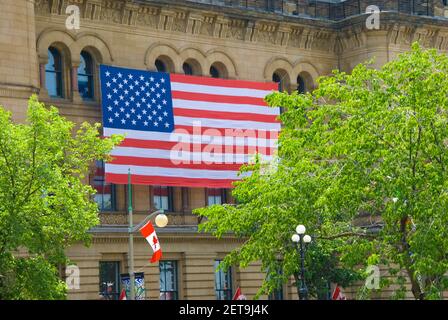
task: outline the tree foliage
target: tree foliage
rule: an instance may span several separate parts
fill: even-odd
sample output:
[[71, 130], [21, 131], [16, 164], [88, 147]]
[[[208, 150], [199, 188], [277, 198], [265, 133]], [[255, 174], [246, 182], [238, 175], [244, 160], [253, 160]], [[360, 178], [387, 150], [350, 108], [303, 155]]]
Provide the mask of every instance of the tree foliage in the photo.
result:
[[[270, 165], [260, 161], [241, 170], [253, 172], [250, 176], [237, 183], [233, 193], [238, 203], [234, 206], [226, 205], [199, 209], [195, 213], [208, 218], [201, 228], [219, 237], [229, 231], [247, 240], [226, 258], [225, 265], [238, 264], [244, 266], [253, 261], [262, 260], [264, 270], [271, 267], [280, 259], [282, 281], [298, 272], [297, 250], [291, 246], [290, 236], [298, 222], [306, 225], [313, 238], [314, 245], [310, 246], [307, 263], [308, 273], [313, 273], [323, 265], [311, 259], [317, 253], [320, 262], [324, 256], [338, 258], [324, 274], [329, 280], [336, 265], [347, 271], [361, 271], [360, 265], [379, 264], [387, 266], [394, 277], [389, 280], [383, 278], [382, 287], [395, 283], [400, 286], [396, 298], [403, 297], [405, 279], [411, 284], [412, 293], [416, 299], [441, 298], [441, 293], [446, 287], [448, 240], [448, 181], [447, 177], [448, 155], [448, 57], [433, 50], [423, 50], [416, 42], [411, 50], [376, 71], [367, 64], [360, 64], [349, 74], [337, 71], [330, 76], [320, 78], [315, 92], [303, 94], [274, 93], [266, 98], [271, 106], [283, 106], [288, 110], [280, 116], [284, 126], [279, 139], [278, 160], [274, 170], [269, 170]], [[272, 288], [272, 284], [267, 281], [264, 288]], [[322, 248], [320, 255], [316, 247]]]
[[0, 107], [0, 299], [60, 299], [65, 297], [66, 285], [59, 279], [56, 266], [67, 262], [64, 250], [70, 244], [81, 241], [87, 244], [90, 236], [85, 231], [99, 223], [97, 214], [98, 208], [92, 197], [94, 190], [83, 182], [92, 162], [97, 159], [105, 159], [112, 148], [122, 139], [118, 136], [102, 139], [99, 135], [99, 124], [92, 125], [84, 123], [76, 131], [73, 123], [60, 116], [56, 108], [52, 107], [48, 108], [38, 102], [36, 96], [32, 96], [29, 101], [26, 124], [19, 124], [12, 122], [10, 113]]

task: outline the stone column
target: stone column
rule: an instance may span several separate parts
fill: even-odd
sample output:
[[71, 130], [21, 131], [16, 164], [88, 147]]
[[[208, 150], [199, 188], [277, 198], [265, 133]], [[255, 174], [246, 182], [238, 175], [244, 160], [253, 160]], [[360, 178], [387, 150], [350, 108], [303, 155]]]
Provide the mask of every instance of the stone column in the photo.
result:
[[189, 212], [190, 211], [189, 196], [189, 188], [185, 187], [182, 187], [182, 209], [183, 213]]
[[72, 100], [76, 103], [82, 103], [82, 98], [79, 93], [78, 80], [77, 74], [79, 65], [79, 62], [73, 61], [72, 62], [71, 69], [70, 71], [71, 87]]
[[46, 68], [46, 64], [48, 63], [48, 59], [46, 58], [40, 58], [39, 61], [39, 83], [40, 87], [39, 92], [39, 97], [42, 101], [49, 98], [48, 92], [46, 86], [46, 74], [45, 72]]

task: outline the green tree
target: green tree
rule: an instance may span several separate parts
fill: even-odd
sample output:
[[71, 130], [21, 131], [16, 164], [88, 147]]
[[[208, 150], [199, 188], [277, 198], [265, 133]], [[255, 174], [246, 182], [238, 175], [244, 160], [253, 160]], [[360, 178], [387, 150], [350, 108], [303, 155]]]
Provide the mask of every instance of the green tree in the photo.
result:
[[0, 107], [0, 299], [65, 299], [66, 285], [58, 276], [57, 265], [67, 263], [64, 249], [71, 244], [78, 241], [88, 243], [89, 236], [85, 231], [98, 224], [98, 208], [92, 197], [94, 190], [83, 182], [90, 164], [97, 159], [106, 159], [109, 152], [122, 138], [118, 136], [102, 139], [99, 134], [99, 124], [91, 125], [84, 123], [76, 131], [73, 123], [63, 118], [54, 107], [46, 108], [43, 104], [38, 102], [36, 96], [32, 96], [29, 101], [26, 123], [20, 124], [12, 122], [10, 113]]
[[[394, 282], [400, 286], [395, 298], [403, 297], [405, 279], [410, 282], [415, 299], [438, 299], [447, 285], [448, 253], [448, 180], [446, 168], [448, 164], [448, 57], [433, 50], [424, 50], [416, 43], [411, 50], [377, 70], [365, 64], [358, 65], [350, 74], [335, 71], [332, 76], [319, 78], [318, 89], [305, 95], [276, 93], [266, 97], [271, 106], [284, 106], [287, 110], [281, 117], [284, 127], [279, 139], [277, 170], [267, 170], [262, 162], [241, 169], [252, 171], [251, 176], [237, 183], [233, 193], [238, 202], [236, 206], [226, 205], [200, 209], [196, 213], [209, 218], [200, 228], [219, 236], [228, 231], [246, 239], [243, 245], [228, 256], [224, 265], [237, 264], [246, 265], [252, 261], [260, 260], [266, 268], [280, 256], [284, 280], [291, 275], [297, 276], [297, 252], [291, 248], [289, 239], [294, 226], [301, 222], [309, 228], [315, 243], [324, 248], [340, 261], [336, 265], [356, 271], [363, 271], [360, 267], [371, 264], [384, 264], [394, 276], [391, 281], [381, 281], [381, 288]], [[311, 273], [315, 267], [314, 262], [307, 260], [307, 266]]]

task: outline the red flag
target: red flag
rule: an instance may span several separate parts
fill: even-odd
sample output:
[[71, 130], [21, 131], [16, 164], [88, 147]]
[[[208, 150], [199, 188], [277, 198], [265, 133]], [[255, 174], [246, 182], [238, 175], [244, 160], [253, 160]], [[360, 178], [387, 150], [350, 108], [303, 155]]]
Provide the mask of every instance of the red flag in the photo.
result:
[[332, 300], [346, 300], [346, 298], [344, 294], [342, 292], [339, 286], [337, 285], [335, 288], [335, 289], [332, 296]]
[[140, 230], [140, 231], [142, 235], [148, 242], [150, 244], [153, 251], [154, 252], [152, 257], [150, 261], [152, 263], [159, 261], [162, 257], [162, 253], [160, 244], [154, 228], [151, 222], [150, 221], [144, 225]]
[[119, 299], [120, 300], [127, 300], [126, 293], [124, 289], [122, 289]]

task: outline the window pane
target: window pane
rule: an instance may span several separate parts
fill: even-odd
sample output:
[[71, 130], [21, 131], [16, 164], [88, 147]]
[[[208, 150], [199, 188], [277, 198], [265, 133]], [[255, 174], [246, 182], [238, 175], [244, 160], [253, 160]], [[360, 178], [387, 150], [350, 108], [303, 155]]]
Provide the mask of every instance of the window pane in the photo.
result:
[[193, 75], [193, 70], [190, 64], [188, 63], [184, 63], [183, 66], [183, 70], [185, 75]]
[[274, 73], [272, 79], [272, 81], [279, 84], [279, 91], [282, 92], [283, 90], [283, 83], [282, 83], [280, 75], [278, 73]]
[[110, 300], [118, 300], [119, 296], [119, 281], [120, 277], [119, 270], [119, 262], [115, 261], [105, 262], [101, 261], [99, 266], [100, 268], [100, 280], [99, 287], [100, 293], [105, 299]]
[[218, 204], [218, 205], [223, 203], [222, 195], [223, 193], [223, 189], [215, 188], [211, 188], [207, 189], [207, 201], [209, 206], [211, 205]]
[[45, 85], [46, 83], [46, 88], [50, 97], [54, 97], [59, 96], [58, 92], [58, 88], [57, 73], [47, 71], [46, 74]]
[[208, 203], [209, 207], [211, 205], [219, 204], [217, 205], [222, 204], [222, 201], [221, 196], [208, 196]]
[[92, 76], [78, 75], [78, 89], [80, 94], [83, 99], [92, 99], [93, 97], [93, 78]]
[[82, 51], [80, 57], [80, 64], [78, 68], [78, 89], [81, 96], [84, 100], [88, 100], [93, 99], [94, 95], [93, 78], [93, 61], [90, 54], [88, 52]]
[[48, 61], [45, 68], [46, 71], [51, 71], [56, 72], [61, 71], [61, 57], [60, 53], [56, 48], [52, 47], [51, 46], [48, 50]]
[[111, 184], [105, 182], [104, 169], [104, 161], [95, 161], [95, 171], [91, 183], [92, 187], [96, 190], [96, 194], [94, 195], [94, 199], [98, 206], [101, 211], [113, 211], [115, 208], [115, 202], [114, 204], [115, 196], [115, 186]]
[[86, 66], [86, 62], [85, 55], [82, 53], [81, 52], [80, 59], [80, 64], [78, 68], [78, 74], [87, 74]]
[[170, 196], [168, 187], [162, 187], [158, 186], [160, 187], [154, 187], [154, 205], [156, 209], [160, 209], [168, 211], [170, 210], [170, 205], [169, 207], [170, 201], [169, 196]]
[[51, 49], [49, 49], [48, 52], [48, 61], [45, 68], [46, 71], [56, 71], [55, 66], [55, 58], [53, 54], [53, 50]]
[[62, 69], [62, 65], [61, 56], [58, 50], [52, 47], [48, 48], [48, 61], [45, 67], [45, 85], [48, 92], [49, 96], [54, 97], [62, 97], [62, 75], [61, 71]]
[[158, 72], [166, 72], [167, 69], [165, 63], [159, 59], [158, 58], [155, 62], [155, 65]]
[[210, 73], [211, 77], [216, 78], [220, 78], [220, 74], [218, 69], [216, 67], [212, 66], [210, 68]]
[[166, 196], [158, 196], [154, 198], [154, 204], [156, 209], [169, 210], [168, 201], [168, 197]]
[[300, 76], [298, 76], [297, 81], [298, 86], [297, 89], [299, 93], [305, 93], [306, 91], [305, 83], [302, 77]]
[[173, 300], [177, 299], [178, 295], [177, 288], [178, 288], [177, 279], [177, 261], [159, 261], [160, 279], [160, 300]]
[[216, 298], [219, 300], [231, 300], [232, 298], [232, 287], [231, 268], [230, 268], [226, 271], [220, 270], [216, 271], [217, 268], [222, 260], [215, 260], [215, 265], [214, 263], [215, 271], [215, 282]]

